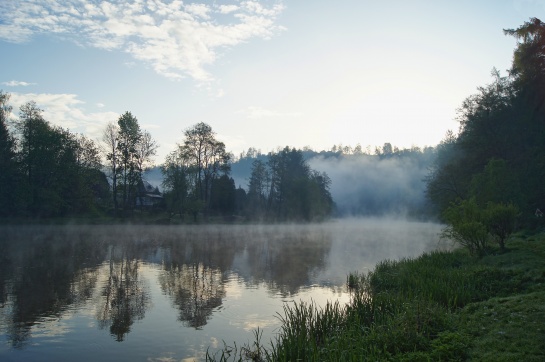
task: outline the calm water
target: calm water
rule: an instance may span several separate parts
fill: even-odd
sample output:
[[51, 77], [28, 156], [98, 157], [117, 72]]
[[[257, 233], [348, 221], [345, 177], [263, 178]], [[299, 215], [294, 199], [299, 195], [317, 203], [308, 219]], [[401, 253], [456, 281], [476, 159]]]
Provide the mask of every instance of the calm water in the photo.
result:
[[241, 345], [253, 341], [253, 329], [263, 329], [263, 342], [273, 339], [279, 328], [278, 313], [283, 313], [283, 304], [303, 300], [322, 305], [328, 300], [346, 302], [350, 299], [344, 284], [349, 271], [368, 271], [380, 260], [414, 256], [439, 247], [438, 234], [441, 226], [435, 224], [397, 221], [353, 220], [314, 225], [252, 226], [94, 226], [0, 226], [0, 360], [5, 361], [186, 361], [203, 360], [207, 349], [214, 352], [225, 343]]

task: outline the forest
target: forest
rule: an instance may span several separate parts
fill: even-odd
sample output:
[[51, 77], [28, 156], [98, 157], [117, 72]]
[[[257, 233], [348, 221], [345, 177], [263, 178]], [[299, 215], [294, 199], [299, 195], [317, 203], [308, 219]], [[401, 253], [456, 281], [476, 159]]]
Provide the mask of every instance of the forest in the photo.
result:
[[[411, 216], [436, 218], [453, 224], [476, 209], [508, 213], [524, 226], [536, 226], [545, 206], [545, 102], [545, 24], [534, 17], [517, 29], [504, 30], [505, 34], [517, 38], [511, 67], [505, 75], [493, 68], [491, 83], [478, 88], [476, 93], [467, 97], [458, 110], [459, 130], [447, 132], [443, 140], [435, 147], [400, 149], [388, 143], [373, 150], [339, 145], [327, 151], [300, 150], [288, 146], [263, 154], [253, 147], [236, 158], [217, 137], [211, 126], [201, 122], [183, 131], [184, 140], [160, 164], [160, 184], [151, 185], [146, 179], [145, 171], [153, 166], [158, 145], [149, 132], [140, 128], [137, 118], [128, 111], [106, 126], [101, 140], [96, 140], [53, 125], [43, 117], [43, 112], [36, 103], [30, 102], [20, 107], [17, 117], [12, 117], [9, 93], [0, 92], [0, 216], [4, 218], [98, 217], [129, 218], [139, 215], [162, 215], [170, 221], [191, 222], [205, 220], [318, 221], [333, 216], [360, 215], [382, 215], [402, 212]], [[473, 214], [472, 219], [490, 220], [489, 216]]]
[[269, 154], [267, 162], [255, 161], [247, 191], [236, 187], [230, 175], [232, 156], [209, 125], [201, 122], [184, 131], [184, 142], [168, 155], [160, 167], [162, 174], [161, 193], [157, 184], [153, 186], [143, 178], [143, 172], [152, 165], [158, 146], [148, 131], [142, 130], [136, 117], [129, 112], [122, 114], [116, 122], [110, 122], [105, 128], [100, 142], [53, 125], [43, 118], [43, 112], [33, 101], [21, 106], [18, 119], [10, 119], [9, 94], [0, 92], [0, 141], [1, 147], [0, 174], [0, 216], [10, 218], [101, 217], [128, 219], [144, 215], [150, 220], [193, 222], [215, 220], [238, 220], [305, 221], [324, 220], [333, 211], [333, 201], [329, 192], [330, 180], [326, 174], [312, 170], [304, 158], [302, 151], [287, 147]]
[[[535, 17], [516, 29], [506, 29], [504, 33], [517, 39], [517, 46], [514, 51], [511, 69], [504, 76], [497, 69], [492, 70], [492, 83], [479, 87], [477, 93], [467, 97], [458, 110], [459, 129], [457, 133], [449, 132], [437, 147], [437, 156], [427, 178], [427, 194], [439, 215], [448, 222], [455, 222], [457, 217], [468, 217], [475, 210], [493, 209], [498, 205], [509, 207], [522, 225], [529, 227], [536, 226], [541, 219], [540, 209], [545, 207], [545, 189], [543, 182], [545, 175], [545, 24]], [[473, 214], [472, 218], [476, 220], [487, 216]]]

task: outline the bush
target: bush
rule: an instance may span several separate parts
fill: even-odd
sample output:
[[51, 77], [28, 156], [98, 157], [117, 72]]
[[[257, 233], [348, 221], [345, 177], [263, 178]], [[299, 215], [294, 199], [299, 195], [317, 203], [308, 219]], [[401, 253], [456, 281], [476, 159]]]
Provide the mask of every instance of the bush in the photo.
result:
[[486, 223], [486, 218], [484, 213], [478, 206], [474, 198], [458, 201], [445, 210], [444, 217], [448, 225], [442, 232], [442, 236], [453, 240], [469, 250], [472, 255], [483, 256], [488, 248], [489, 234]]
[[486, 222], [489, 232], [503, 251], [505, 248], [505, 242], [510, 235], [515, 231], [516, 221], [519, 215], [519, 210], [514, 204], [494, 203], [488, 203], [486, 210]]
[[470, 254], [481, 256], [485, 254], [488, 247], [489, 240], [493, 240], [497, 242], [501, 249], [505, 250], [505, 242], [510, 235], [514, 232], [516, 224], [516, 220], [519, 214], [518, 208], [512, 204], [496, 203], [489, 202], [485, 208], [480, 208], [474, 198], [453, 203], [445, 212], [444, 217], [448, 225], [443, 231], [442, 236], [453, 240], [469, 250]]

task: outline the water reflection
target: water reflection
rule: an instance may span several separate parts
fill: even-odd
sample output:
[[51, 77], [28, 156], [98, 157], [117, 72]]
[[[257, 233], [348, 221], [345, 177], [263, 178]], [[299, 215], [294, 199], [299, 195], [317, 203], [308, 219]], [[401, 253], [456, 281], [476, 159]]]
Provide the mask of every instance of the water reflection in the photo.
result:
[[173, 263], [166, 265], [164, 271], [161, 275], [159, 280], [163, 291], [171, 297], [174, 305], [179, 311], [178, 320], [184, 323], [187, 327], [199, 328], [205, 325], [210, 317], [214, 308], [219, 307], [222, 303], [222, 299], [225, 295], [225, 291], [220, 270], [207, 267], [202, 263], [196, 264], [180, 264]]
[[6, 337], [13, 347], [20, 348], [25, 345], [30, 336], [31, 327], [44, 317], [59, 317], [68, 306], [80, 303], [87, 298], [95, 287], [96, 280], [92, 274], [82, 273], [81, 269], [86, 265], [87, 257], [96, 253], [96, 248], [87, 242], [66, 240], [59, 242], [55, 235], [44, 233], [34, 234], [30, 232], [23, 232], [20, 238], [11, 238], [1, 241], [2, 256], [5, 261], [2, 265], [2, 310], [3, 318], [6, 322]]
[[131, 325], [136, 321], [144, 318], [146, 309], [149, 307], [149, 294], [144, 281], [139, 278], [139, 266], [140, 262], [136, 247], [137, 245], [129, 243], [122, 243], [121, 245], [109, 247], [109, 272], [107, 276], [107, 280], [102, 285], [100, 305], [98, 309], [97, 317], [99, 328], [103, 329], [109, 327], [110, 333], [116, 337], [116, 341], [123, 342], [125, 334], [129, 333]]
[[[281, 308], [282, 300], [303, 295], [321, 299], [325, 295], [340, 295], [347, 272], [359, 270], [383, 258], [407, 256], [427, 250], [439, 227], [417, 226], [402, 234], [404, 242], [395, 245], [390, 241], [397, 235], [390, 224], [373, 230], [367, 225], [355, 224], [357, 228], [348, 228], [344, 223], [331, 225], [209, 226], [160, 227], [156, 226], [30, 226], [20, 227], [0, 226], [0, 337], [8, 342], [8, 351], [0, 344], [0, 358], [11, 351], [48, 348], [43, 335], [54, 335], [54, 328], [61, 328], [63, 337], [54, 343], [65, 341], [78, 351], [88, 348], [87, 336], [101, 340], [103, 336], [120, 346], [130, 345], [137, 350], [130, 337], [135, 334], [139, 341], [147, 341], [146, 350], [153, 349], [157, 355], [180, 348], [180, 338], [190, 341], [211, 324], [222, 333], [213, 340], [232, 339], [232, 329], [261, 320], [270, 321]], [[212, 333], [209, 329], [203, 339], [192, 341], [185, 351], [206, 350]], [[364, 230], [371, 230], [373, 235], [385, 235], [378, 239], [365, 237]], [[160, 348], [167, 339], [173, 346]], [[243, 312], [237, 312], [237, 305], [244, 305]], [[252, 315], [252, 320], [240, 319], [246, 315]], [[29, 343], [40, 336], [41, 343]], [[237, 297], [246, 299], [234, 304]], [[121, 354], [130, 353], [124, 346]], [[193, 356], [181, 353], [180, 358]]]
[[[108, 329], [117, 341], [123, 341], [135, 321], [142, 320], [152, 304], [146, 280], [138, 273], [142, 262], [154, 264], [162, 270], [157, 280], [164, 293], [170, 297], [174, 308], [178, 309], [178, 318], [185, 326], [198, 329], [206, 325], [214, 309], [220, 307], [225, 296], [225, 283], [230, 273], [236, 271], [248, 286], [265, 283], [273, 294], [291, 295], [308, 284], [311, 272], [324, 268], [331, 241], [330, 235], [322, 231], [316, 232], [302, 228], [294, 234], [292, 230], [281, 230], [277, 227], [261, 227], [248, 230], [241, 226], [223, 227], [191, 227], [165, 228], [136, 226], [128, 227], [71, 227], [36, 226], [24, 228], [3, 227], [4, 238], [0, 242], [2, 262], [0, 268], [0, 296], [2, 318], [7, 321], [5, 334], [13, 347], [22, 348], [31, 335], [32, 326], [42, 317], [60, 316], [69, 308], [75, 309], [80, 303], [95, 303], [97, 325], [101, 329]], [[101, 278], [105, 266], [107, 271], [105, 277]]]

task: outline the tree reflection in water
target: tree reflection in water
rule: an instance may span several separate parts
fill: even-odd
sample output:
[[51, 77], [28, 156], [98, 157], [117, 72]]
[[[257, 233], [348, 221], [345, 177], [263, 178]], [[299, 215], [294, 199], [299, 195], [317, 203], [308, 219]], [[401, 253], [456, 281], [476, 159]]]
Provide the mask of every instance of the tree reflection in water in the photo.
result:
[[149, 307], [149, 291], [144, 282], [139, 277], [139, 260], [135, 254], [134, 249], [123, 244], [119, 249], [114, 246], [110, 247], [109, 271], [107, 279], [102, 288], [101, 297], [101, 304], [98, 310], [97, 319], [99, 324], [99, 328], [103, 329], [109, 327], [111, 333], [119, 342], [123, 341], [125, 336], [130, 330], [133, 323], [144, 318], [146, 309]]
[[41, 325], [48, 320], [62, 319], [68, 310], [75, 311], [81, 309], [92, 310], [100, 328], [108, 330], [117, 341], [123, 341], [136, 321], [143, 320], [151, 304], [151, 295], [148, 276], [142, 277], [142, 264], [150, 265], [158, 271], [158, 283], [177, 311], [178, 319], [188, 328], [200, 329], [207, 324], [226, 296], [226, 284], [232, 276], [249, 287], [264, 285], [273, 294], [292, 295], [312, 283], [314, 275], [325, 268], [331, 247], [331, 233], [322, 227], [294, 225], [243, 225], [160, 227], [131, 225], [94, 227], [70, 226], [0, 227], [0, 336], [5, 336], [13, 348], [22, 348], [31, 339], [34, 326]]
[[199, 329], [204, 326], [212, 315], [213, 310], [221, 305], [226, 293], [222, 274], [231, 268], [234, 256], [237, 251], [237, 246], [230, 234], [214, 227], [200, 229], [192, 228], [187, 228], [182, 232], [165, 239], [164, 247], [169, 251], [168, 256], [163, 262], [162, 271], [159, 277], [159, 282], [164, 293], [169, 295], [175, 308], [179, 311], [178, 320], [188, 327]]
[[272, 227], [259, 229], [257, 233], [251, 234], [252, 239], [247, 244], [246, 248], [248, 255], [247, 261], [250, 268], [250, 272], [247, 278], [255, 283], [264, 282], [272, 294], [279, 294], [285, 297], [298, 293], [301, 287], [310, 286], [312, 275], [327, 267], [327, 258], [331, 248], [332, 238], [331, 233], [322, 228], [313, 228], [292, 225], [284, 226], [282, 230]]
[[205, 325], [212, 314], [212, 310], [222, 304], [222, 299], [225, 295], [224, 287], [220, 270], [207, 267], [202, 263], [197, 264], [170, 264], [160, 277], [161, 286], [165, 293], [171, 296], [173, 303], [179, 310], [179, 315], [178, 319], [186, 325], [197, 329]]
[[5, 239], [0, 240], [0, 249], [2, 253], [2, 259], [8, 261], [0, 267], [2, 294], [2, 328], [6, 330], [7, 338], [14, 348], [23, 348], [31, 336], [31, 328], [43, 318], [60, 318], [69, 306], [75, 307], [82, 304], [92, 293], [96, 284], [97, 276], [92, 267], [93, 261], [103, 258], [95, 240], [74, 238], [69, 232], [59, 238], [58, 229], [47, 227], [27, 227], [23, 229], [2, 229]]

